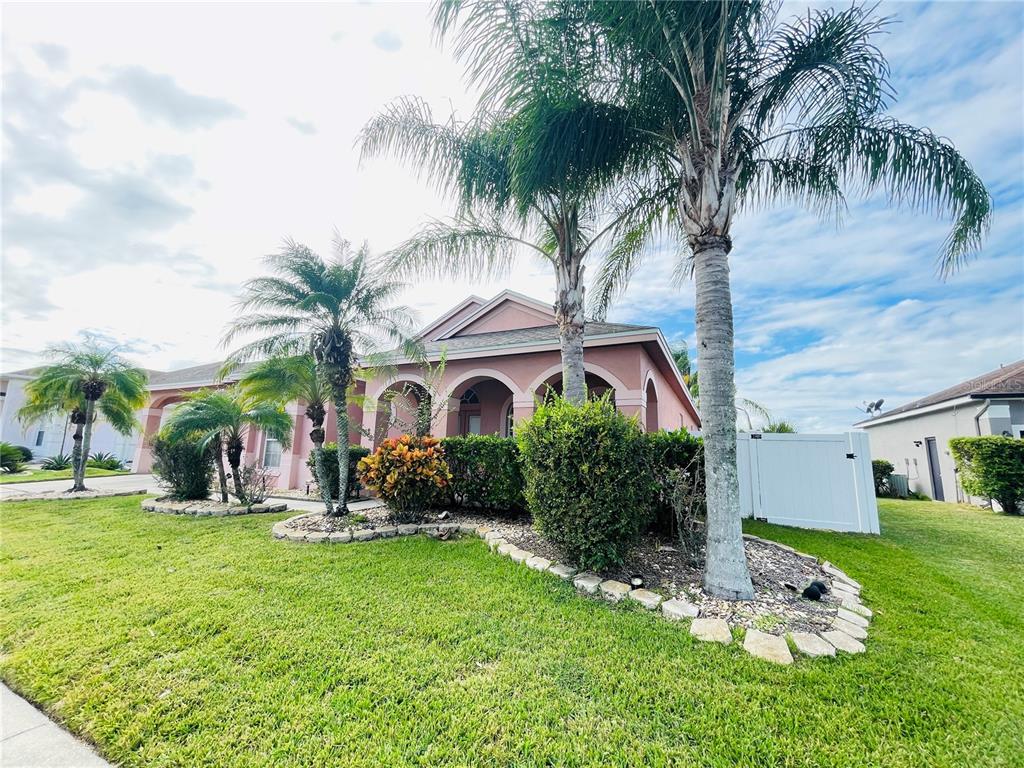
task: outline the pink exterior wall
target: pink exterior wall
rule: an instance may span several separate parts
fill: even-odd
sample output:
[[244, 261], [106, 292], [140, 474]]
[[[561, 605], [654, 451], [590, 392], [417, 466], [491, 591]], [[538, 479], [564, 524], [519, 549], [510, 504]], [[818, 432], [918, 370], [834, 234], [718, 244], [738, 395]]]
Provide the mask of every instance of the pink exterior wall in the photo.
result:
[[520, 304], [506, 301], [496, 307], [458, 331], [454, 336], [462, 336], [490, 332], [542, 326], [553, 324], [555, 319], [553, 312], [543, 312], [537, 309]]

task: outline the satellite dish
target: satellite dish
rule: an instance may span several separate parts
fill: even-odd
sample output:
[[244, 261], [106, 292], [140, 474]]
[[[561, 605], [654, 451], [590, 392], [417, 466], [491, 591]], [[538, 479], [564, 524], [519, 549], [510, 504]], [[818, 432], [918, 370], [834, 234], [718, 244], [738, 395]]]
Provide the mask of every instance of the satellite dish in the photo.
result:
[[885, 400], [883, 399], [878, 399], [874, 405], [875, 410], [879, 412], [880, 412], [883, 404], [884, 404]]

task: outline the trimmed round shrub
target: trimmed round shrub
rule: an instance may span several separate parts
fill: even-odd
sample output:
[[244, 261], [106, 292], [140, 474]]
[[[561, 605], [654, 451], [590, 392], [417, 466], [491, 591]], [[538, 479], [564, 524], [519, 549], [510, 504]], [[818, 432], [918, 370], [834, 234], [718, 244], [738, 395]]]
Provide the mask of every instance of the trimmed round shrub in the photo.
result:
[[0, 469], [6, 473], [16, 473], [22, 470], [24, 460], [23, 455], [18, 447], [6, 442], [0, 442]]
[[214, 442], [203, 446], [200, 440], [192, 437], [171, 437], [164, 431], [152, 438], [150, 445], [154, 459], [152, 471], [161, 482], [172, 498], [179, 500], [200, 500], [208, 497], [215, 470]]
[[415, 522], [422, 518], [423, 514], [439, 500], [444, 498], [451, 477], [444, 456], [444, 450], [437, 438], [404, 435], [399, 438], [385, 439], [374, 452], [360, 460], [357, 466], [361, 481], [385, 502], [398, 522]]
[[23, 462], [31, 462], [34, 456], [32, 450], [25, 446], [15, 445], [14, 447], [21, 453]]
[[514, 439], [491, 435], [469, 435], [443, 438], [441, 442], [451, 475], [450, 494], [452, 503], [506, 513], [520, 513], [525, 509], [524, 482], [517, 445]]
[[1024, 514], [1024, 440], [1001, 436], [957, 437], [950, 440], [950, 446], [958, 471], [962, 486], [969, 495], [993, 499], [1009, 514]]
[[[361, 489], [357, 468], [359, 460], [371, 454], [369, 449], [359, 445], [350, 445], [348, 459], [348, 485], [347, 499], [356, 498]], [[328, 442], [323, 447], [323, 456], [324, 468], [330, 488], [331, 498], [337, 500], [339, 480], [337, 451], [338, 447], [336, 442]], [[315, 456], [311, 453], [307, 458], [306, 463], [312, 474], [314, 481], [318, 482], [315, 467]]]
[[622, 563], [628, 551], [651, 520], [655, 489], [644, 439], [636, 421], [619, 413], [607, 397], [576, 406], [558, 396], [538, 406], [532, 418], [517, 428], [516, 438], [522, 458], [527, 503], [539, 531], [561, 550], [573, 564], [585, 569], [602, 570]]
[[883, 459], [872, 460], [872, 471], [876, 497], [887, 497], [892, 496], [892, 490], [890, 482], [890, 475], [893, 473], [894, 467], [892, 463]]

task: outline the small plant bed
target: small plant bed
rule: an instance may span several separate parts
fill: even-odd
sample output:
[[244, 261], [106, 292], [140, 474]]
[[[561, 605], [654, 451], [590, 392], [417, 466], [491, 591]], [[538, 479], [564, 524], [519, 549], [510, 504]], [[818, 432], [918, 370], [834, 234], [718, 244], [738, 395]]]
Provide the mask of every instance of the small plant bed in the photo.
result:
[[74, 501], [88, 499], [141, 495], [148, 492], [146, 488], [136, 489], [88, 489], [84, 491], [74, 492], [67, 490], [57, 490], [7, 496], [3, 496], [3, 502], [43, 501], [58, 500]]
[[[484, 537], [491, 550], [528, 566], [572, 581], [579, 591], [615, 602], [626, 600], [660, 612], [669, 620], [692, 620], [691, 631], [698, 639], [728, 643], [741, 634], [744, 646], [751, 654], [780, 663], [792, 663], [791, 646], [806, 656], [834, 656], [837, 650], [849, 653], [862, 653], [872, 612], [860, 601], [860, 585], [834, 566], [785, 545], [745, 534], [745, 547], [755, 589], [755, 600], [736, 603], [708, 596], [701, 587], [701, 563], [672, 542], [650, 535], [643, 537], [622, 565], [599, 573], [581, 573], [569, 565], [554, 546], [535, 531], [529, 518], [506, 519], [460, 510], [431, 514], [423, 524], [403, 524], [394, 520], [386, 506], [377, 505], [343, 517], [329, 517], [317, 511], [279, 522], [272, 528], [275, 538], [309, 542], [346, 543], [422, 533], [441, 539], [468, 533]], [[828, 591], [818, 600], [803, 598], [802, 591], [814, 581], [826, 584]]]
[[218, 517], [262, 513], [276, 513], [286, 511], [288, 507], [286, 503], [262, 503], [247, 505], [209, 500], [178, 501], [167, 497], [149, 499], [142, 501], [141, 506], [146, 511], [164, 514]]

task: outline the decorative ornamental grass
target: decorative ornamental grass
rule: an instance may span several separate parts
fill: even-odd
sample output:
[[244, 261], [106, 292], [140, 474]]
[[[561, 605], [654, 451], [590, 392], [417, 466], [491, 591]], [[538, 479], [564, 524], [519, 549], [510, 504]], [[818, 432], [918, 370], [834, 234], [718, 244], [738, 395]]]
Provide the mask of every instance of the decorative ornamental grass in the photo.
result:
[[882, 500], [882, 538], [749, 525], [748, 530], [829, 559], [859, 581], [875, 613], [867, 653], [781, 668], [749, 656], [739, 647], [699, 643], [681, 626], [624, 603], [616, 607], [578, 596], [572, 585], [492, 556], [476, 538], [443, 542], [414, 537], [335, 547], [274, 541], [268, 530], [282, 515], [187, 519], [142, 513], [138, 497], [75, 502], [31, 502], [0, 506], [0, 676], [121, 765], [313, 766], [446, 765], [596, 765], [833, 766], [1016, 765], [1024, 752], [1024, 645], [1024, 531], [1021, 518], [945, 504]]

